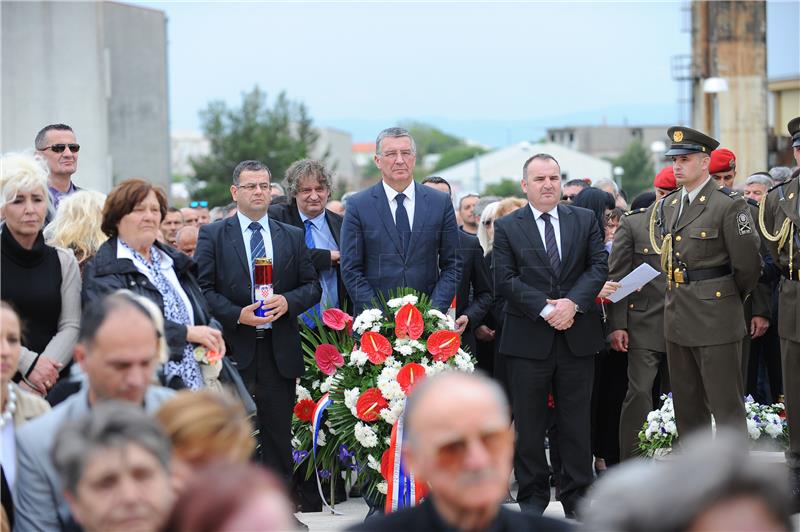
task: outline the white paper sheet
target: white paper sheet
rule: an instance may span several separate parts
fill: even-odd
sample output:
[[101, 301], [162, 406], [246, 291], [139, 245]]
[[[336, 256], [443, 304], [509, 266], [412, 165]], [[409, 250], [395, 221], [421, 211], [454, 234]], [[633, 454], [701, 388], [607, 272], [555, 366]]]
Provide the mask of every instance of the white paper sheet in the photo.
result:
[[658, 276], [660, 272], [649, 265], [645, 263], [635, 269], [618, 282], [621, 282], [621, 287], [607, 298], [614, 303], [618, 302], [633, 292], [639, 289]]

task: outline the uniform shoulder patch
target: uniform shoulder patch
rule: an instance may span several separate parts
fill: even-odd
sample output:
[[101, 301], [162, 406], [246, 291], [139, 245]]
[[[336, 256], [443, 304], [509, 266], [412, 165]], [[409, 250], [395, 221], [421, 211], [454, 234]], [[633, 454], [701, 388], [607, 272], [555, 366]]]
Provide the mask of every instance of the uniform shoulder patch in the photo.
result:
[[733, 190], [727, 187], [722, 186], [724, 187], [719, 187], [715, 189], [717, 191], [721, 193], [727, 197], [734, 199], [737, 198], [742, 197], [739, 191]]
[[752, 225], [752, 221], [749, 210], [743, 210], [736, 213], [737, 225], [737, 231], [740, 236], [750, 234], [753, 232]]
[[640, 209], [635, 209], [624, 213], [624, 216], [629, 216], [641, 213], [646, 211], [648, 209], [646, 208], [638, 208]]

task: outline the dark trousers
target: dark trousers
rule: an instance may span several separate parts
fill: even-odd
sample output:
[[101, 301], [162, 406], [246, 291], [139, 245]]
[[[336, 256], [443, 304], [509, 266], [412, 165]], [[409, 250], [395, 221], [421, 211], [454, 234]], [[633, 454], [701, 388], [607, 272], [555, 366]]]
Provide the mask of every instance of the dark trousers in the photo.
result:
[[727, 426], [740, 432], [743, 437], [747, 437], [741, 368], [741, 342], [709, 346], [682, 346], [668, 341], [666, 345], [676, 422], [679, 436], [685, 437], [695, 431], [704, 431], [711, 435], [711, 414], [713, 413], [717, 427]]
[[547, 393], [552, 389], [555, 403], [556, 424], [558, 428], [557, 442], [562, 460], [560, 475], [561, 501], [567, 511], [574, 511], [579, 500], [593, 480], [590, 429], [590, 408], [594, 363], [593, 356], [577, 357], [570, 352], [562, 333], [557, 333], [551, 352], [546, 359], [532, 359], [506, 356], [512, 400], [512, 408], [517, 436], [514, 461], [515, 473], [519, 483], [518, 501], [525, 511], [543, 511], [550, 502], [549, 472], [544, 445], [545, 432], [548, 427]]
[[[779, 402], [779, 396], [783, 393], [780, 339], [777, 334], [775, 325], [771, 325], [763, 336], [750, 342], [750, 353], [746, 383], [746, 394], [752, 395], [758, 403], [772, 403]], [[766, 383], [760, 378], [760, 368], [762, 364], [766, 371]]]
[[648, 413], [653, 410], [653, 390], [662, 361], [666, 359], [666, 354], [645, 349], [630, 348], [628, 352], [628, 363], [627, 367], [628, 379], [628, 385], [620, 416], [619, 427], [620, 455], [623, 460], [638, 455], [638, 434], [646, 420]]
[[263, 339], [258, 339], [256, 343], [256, 352], [252, 362], [248, 367], [240, 370], [240, 375], [256, 402], [261, 462], [278, 474], [289, 484], [293, 473], [291, 453], [291, 424], [295, 393], [295, 378], [288, 379], [282, 376], [277, 367], [272, 347], [272, 331], [267, 331]]
[[595, 457], [604, 459], [608, 466], [619, 463], [620, 459], [619, 426], [621, 410], [626, 394], [628, 384], [627, 379], [627, 358], [625, 353], [609, 350], [599, 352], [594, 358], [595, 366], [594, 382], [592, 398], [592, 451]]
[[787, 464], [793, 468], [800, 468], [800, 344], [785, 338], [780, 338], [783, 373], [783, 379], [786, 411], [790, 440], [789, 451], [787, 455]]

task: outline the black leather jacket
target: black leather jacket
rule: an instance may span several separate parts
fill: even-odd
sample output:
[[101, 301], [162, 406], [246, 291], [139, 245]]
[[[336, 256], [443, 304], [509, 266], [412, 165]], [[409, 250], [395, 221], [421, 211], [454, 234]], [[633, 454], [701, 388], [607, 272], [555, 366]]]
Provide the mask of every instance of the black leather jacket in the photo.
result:
[[[97, 254], [85, 265], [82, 293], [82, 302], [84, 306], [100, 300], [107, 294], [120, 289], [127, 289], [135, 293], [146, 297], [156, 303], [163, 312], [163, 298], [157, 289], [146, 276], [139, 272], [130, 259], [117, 259], [117, 237], [110, 239], [99, 248]], [[221, 325], [212, 317], [209, 307], [196, 279], [196, 265], [191, 258], [167, 245], [155, 241], [155, 245], [172, 259], [177, 277], [183, 289], [191, 302], [195, 325], [207, 325], [222, 330]], [[185, 325], [165, 320], [165, 334], [171, 360], [180, 360], [187, 342], [186, 337], [187, 329]]]

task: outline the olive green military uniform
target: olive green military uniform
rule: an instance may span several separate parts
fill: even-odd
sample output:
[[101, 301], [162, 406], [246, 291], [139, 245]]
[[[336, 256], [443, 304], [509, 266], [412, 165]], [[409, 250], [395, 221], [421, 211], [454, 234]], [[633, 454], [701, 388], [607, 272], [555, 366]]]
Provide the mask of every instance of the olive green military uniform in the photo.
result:
[[[640, 289], [609, 307], [609, 327], [611, 331], [626, 330], [628, 334], [628, 390], [621, 410], [619, 431], [620, 445], [620, 455], [623, 459], [635, 456], [637, 450], [638, 434], [649, 412], [653, 409], [652, 398], [653, 385], [658, 373], [659, 366], [666, 356], [664, 333], [664, 302], [667, 277], [663, 273]], [[652, 245], [649, 232], [649, 220], [656, 204], [625, 214], [615, 234], [609, 261], [609, 279], [618, 281], [642, 264], [647, 263], [656, 270], [660, 270], [660, 256]], [[653, 235], [657, 245], [661, 245], [661, 234], [656, 231]]]
[[[662, 267], [667, 274], [668, 284], [665, 300], [665, 336], [678, 434], [684, 436], [696, 430], [710, 431], [712, 412], [718, 426], [725, 425], [746, 434], [741, 359], [742, 340], [747, 333], [742, 300], [755, 288], [760, 275], [759, 238], [748, 206], [742, 197], [721, 191], [709, 177], [699, 188], [690, 204], [685, 203], [688, 196], [682, 188], [664, 198], [657, 207], [666, 242], [662, 250]], [[672, 156], [711, 151], [718, 146], [718, 142], [694, 130], [677, 127], [668, 130], [673, 143], [665, 155]]]
[[800, 182], [796, 178], [772, 189], [765, 199], [763, 218], [766, 231], [774, 236], [784, 227], [785, 240], [783, 244], [768, 238], [768, 245], [775, 261], [781, 270], [783, 277], [780, 282], [779, 289], [778, 332], [780, 339], [784, 389], [790, 437], [790, 455], [788, 459], [790, 467], [800, 467], [800, 211], [798, 213], [800, 197]]

